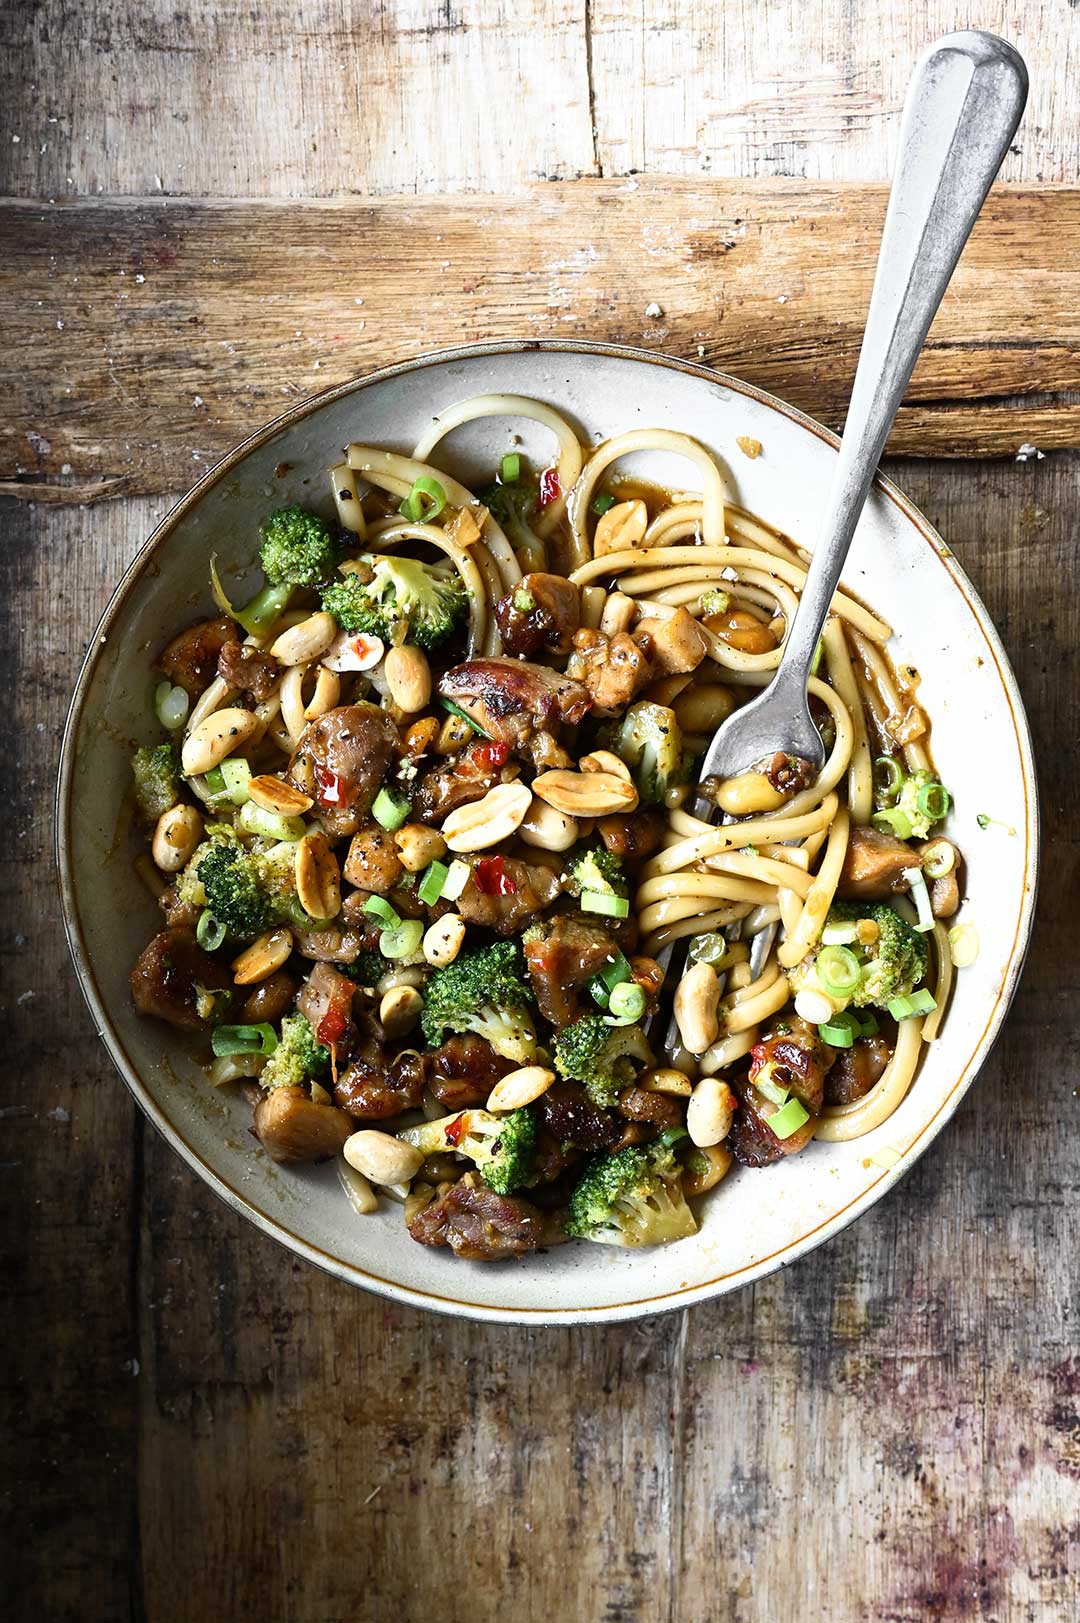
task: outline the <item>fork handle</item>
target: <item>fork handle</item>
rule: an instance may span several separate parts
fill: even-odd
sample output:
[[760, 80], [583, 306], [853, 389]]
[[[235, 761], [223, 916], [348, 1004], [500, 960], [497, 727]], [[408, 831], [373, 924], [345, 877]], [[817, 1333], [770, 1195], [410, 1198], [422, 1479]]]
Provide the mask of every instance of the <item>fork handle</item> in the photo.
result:
[[1020, 121], [1027, 97], [1028, 77], [1024, 61], [1011, 45], [988, 32], [966, 31], [947, 35], [929, 47], [916, 65], [905, 104], [896, 163], [865, 332], [830, 493], [800, 603], [775, 680], [778, 688], [790, 686], [794, 703], [801, 704], [810, 665], [859, 518], [914, 365], [961, 252]]

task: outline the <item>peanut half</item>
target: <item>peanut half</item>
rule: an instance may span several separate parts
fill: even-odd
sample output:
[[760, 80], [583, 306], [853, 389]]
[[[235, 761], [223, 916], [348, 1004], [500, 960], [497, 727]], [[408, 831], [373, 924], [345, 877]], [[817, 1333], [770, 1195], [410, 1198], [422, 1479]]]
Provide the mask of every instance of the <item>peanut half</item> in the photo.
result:
[[255, 804], [272, 813], [284, 816], [301, 815], [310, 809], [314, 803], [313, 799], [286, 780], [271, 774], [266, 774], [251, 778], [248, 785], [248, 795]]
[[294, 869], [298, 897], [306, 913], [313, 919], [329, 919], [335, 917], [341, 907], [340, 867], [325, 835], [318, 830], [304, 836], [297, 844]]
[[575, 772], [567, 769], [556, 769], [541, 774], [532, 782], [533, 793], [557, 810], [569, 815], [584, 818], [634, 810], [638, 803], [638, 792], [633, 783], [610, 771]]
[[449, 814], [442, 825], [442, 834], [450, 851], [462, 853], [475, 851], [498, 843], [515, 833], [527, 814], [531, 803], [530, 789], [522, 783], [497, 784], [479, 801], [460, 807]]

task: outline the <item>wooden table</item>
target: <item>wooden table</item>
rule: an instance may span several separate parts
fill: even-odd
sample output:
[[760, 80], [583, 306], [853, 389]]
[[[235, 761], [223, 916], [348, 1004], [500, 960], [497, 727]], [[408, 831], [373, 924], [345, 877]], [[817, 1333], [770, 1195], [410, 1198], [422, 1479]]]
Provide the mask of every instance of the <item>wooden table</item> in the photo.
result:
[[[449, 1620], [915, 1623], [923, 1618], [1064, 1623], [1080, 1610], [1080, 1365], [1076, 1321], [1078, 781], [1076, 762], [1080, 260], [1079, 126], [1068, 66], [1080, 48], [1080, 12], [1064, 0], [847, 7], [838, 0], [585, 0], [233, 5], [3, 0], [0, 325], [9, 365], [0, 462], [9, 718], [2, 753], [8, 831], [4, 842], [6, 1323], [3, 1613], [14, 1620]], [[240, 435], [294, 398], [426, 347], [516, 333], [619, 338], [726, 365], [837, 423], [842, 413], [866, 300], [903, 86], [914, 53], [934, 35], [974, 19], [1014, 37], [1033, 68], [1029, 114], [918, 368], [888, 466], [953, 546], [993, 612], [1014, 662], [1036, 734], [1045, 806], [1045, 882], [1031, 961], [1003, 1038], [958, 1116], [895, 1194], [800, 1266], [712, 1305], [621, 1328], [508, 1332], [392, 1307], [316, 1273], [224, 1209], [141, 1120], [96, 1040], [68, 967], [51, 876], [52, 781], [66, 699], [90, 629], [122, 569], [171, 500]]]

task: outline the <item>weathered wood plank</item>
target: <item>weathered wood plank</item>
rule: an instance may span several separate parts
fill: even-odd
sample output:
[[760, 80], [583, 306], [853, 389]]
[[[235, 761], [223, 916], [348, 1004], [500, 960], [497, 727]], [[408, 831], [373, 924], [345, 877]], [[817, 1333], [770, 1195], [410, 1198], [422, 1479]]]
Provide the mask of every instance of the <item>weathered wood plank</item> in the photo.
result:
[[[0, 325], [20, 362], [0, 440], [0, 479], [12, 494], [25, 482], [33, 498], [82, 499], [96, 480], [106, 495], [181, 488], [245, 433], [295, 400], [372, 367], [455, 342], [505, 337], [576, 336], [642, 343], [723, 366], [837, 424], [844, 410], [873, 272], [884, 205], [883, 189], [823, 187], [791, 182], [657, 183], [580, 183], [469, 203], [416, 199], [298, 207], [151, 203], [8, 207], [0, 217], [0, 236], [9, 247], [0, 275]], [[891, 441], [893, 450], [946, 456], [1013, 454], [1025, 438], [1046, 447], [1080, 444], [1080, 190], [995, 193], [947, 294]]]

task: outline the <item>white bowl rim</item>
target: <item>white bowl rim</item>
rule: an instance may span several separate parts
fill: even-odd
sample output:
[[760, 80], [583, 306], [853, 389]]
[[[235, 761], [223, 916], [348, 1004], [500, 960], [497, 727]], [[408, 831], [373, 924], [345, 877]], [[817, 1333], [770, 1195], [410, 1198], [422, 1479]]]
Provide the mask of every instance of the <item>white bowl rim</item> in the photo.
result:
[[933, 526], [890, 478], [878, 472], [874, 488], [914, 526], [965, 600], [991, 650], [1009, 707], [1022, 769], [1024, 797], [1024, 878], [1021, 903], [1006, 970], [988, 1017], [952, 1087], [898, 1162], [886, 1169], [853, 1200], [775, 1252], [704, 1282], [609, 1306], [559, 1309], [490, 1306], [418, 1290], [340, 1260], [257, 1209], [203, 1159], [156, 1103], [128, 1055], [97, 986], [79, 919], [69, 833], [72, 783], [83, 706], [108, 632], [149, 562], [184, 517], [224, 476], [267, 440], [334, 401], [375, 384], [428, 367], [485, 356], [541, 352], [608, 356], [655, 365], [727, 388], [776, 411], [836, 450], [840, 437], [795, 406], [745, 380], [694, 362], [629, 345], [569, 339], [507, 339], [433, 350], [353, 379], [297, 403], [244, 439], [201, 477], [159, 522], [120, 579], [95, 627], [73, 691], [62, 738], [55, 803], [55, 853], [64, 928], [82, 994], [110, 1057], [141, 1109], [170, 1145], [227, 1204], [281, 1244], [339, 1279], [402, 1303], [479, 1321], [530, 1325], [616, 1322], [680, 1310], [753, 1282], [793, 1262], [849, 1226], [906, 1174], [952, 1117], [996, 1041], [1019, 982], [1031, 936], [1037, 893], [1040, 850], [1039, 795], [1030, 730], [1017, 682], [997, 630], [968, 577]]

